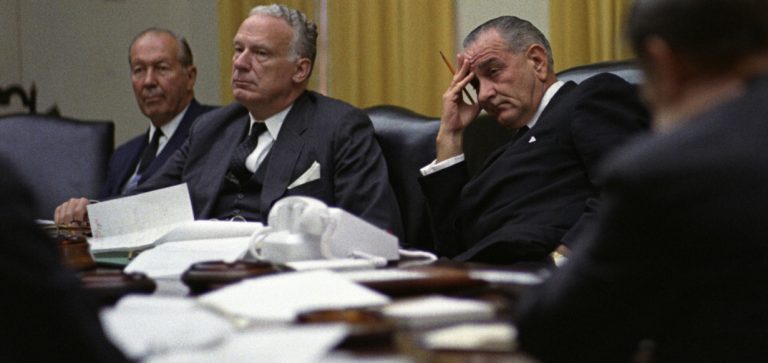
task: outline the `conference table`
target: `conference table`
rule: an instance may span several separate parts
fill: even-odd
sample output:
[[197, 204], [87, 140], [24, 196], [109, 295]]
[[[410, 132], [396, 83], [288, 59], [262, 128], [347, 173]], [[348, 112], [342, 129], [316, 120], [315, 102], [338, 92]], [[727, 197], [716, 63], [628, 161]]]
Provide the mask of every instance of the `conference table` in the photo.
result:
[[[382, 316], [380, 310], [367, 308], [324, 310], [304, 313], [297, 318], [295, 324], [309, 324], [335, 322], [347, 324], [350, 328], [346, 337], [319, 361], [324, 363], [363, 362], [393, 363], [398, 362], [537, 362], [533, 358], [516, 349], [514, 338], [467, 347], [462, 344], [435, 348], [426, 343], [435, 332], [457, 326], [481, 327], [494, 325], [509, 326], [513, 330], [512, 317], [522, 293], [547, 277], [553, 265], [523, 264], [504, 266], [464, 263], [442, 259], [427, 263], [393, 263], [378, 272], [419, 272], [423, 278], [400, 279], [396, 278], [361, 282], [362, 285], [388, 296], [395, 302], [436, 296], [483, 302], [493, 306], [493, 317], [480, 319], [470, 316], [464, 321], [455, 317], [444, 322], [437, 321], [426, 324], [400, 324]], [[256, 279], [265, 276], [290, 273], [289, 269], [265, 263], [242, 262], [228, 263], [213, 261], [193, 265], [179, 278], [149, 279], [145, 276], [123, 273], [120, 257], [96, 257], [96, 264], [80, 271], [84, 287], [106, 306], [114, 305], [121, 297], [133, 294], [147, 294], [170, 297], [194, 297], [245, 278]]]

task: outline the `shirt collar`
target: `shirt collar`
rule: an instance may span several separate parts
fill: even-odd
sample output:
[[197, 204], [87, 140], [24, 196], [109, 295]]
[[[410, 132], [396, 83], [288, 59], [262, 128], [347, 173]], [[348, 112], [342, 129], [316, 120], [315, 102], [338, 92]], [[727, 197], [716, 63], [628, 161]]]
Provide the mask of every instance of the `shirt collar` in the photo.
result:
[[[163, 133], [163, 136], [169, 139], [171, 138], [175, 131], [178, 127], [183, 117], [186, 113], [189, 107], [189, 103], [181, 112], [174, 117], [171, 121], [160, 127]], [[155, 132], [156, 128], [150, 121], [150, 127], [149, 139], [150, 141]]]
[[280, 131], [284, 121], [288, 113], [292, 109], [293, 103], [283, 110], [269, 117], [265, 120], [261, 121], [254, 118], [252, 114], [249, 113], [251, 130], [255, 122], [262, 122], [266, 123], [267, 131], [272, 138], [272, 139], [276, 139]]
[[549, 87], [545, 92], [542, 98], [538, 108], [532, 119], [526, 124], [530, 130], [537, 122], [539, 118], [543, 111], [554, 96], [557, 92], [564, 84], [564, 82], [558, 80]]

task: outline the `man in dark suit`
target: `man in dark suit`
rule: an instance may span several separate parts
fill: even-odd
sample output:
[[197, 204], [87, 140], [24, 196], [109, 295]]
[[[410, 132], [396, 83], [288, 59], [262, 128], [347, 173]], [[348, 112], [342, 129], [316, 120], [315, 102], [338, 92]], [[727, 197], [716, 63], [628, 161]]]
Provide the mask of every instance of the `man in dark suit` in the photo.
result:
[[[632, 86], [614, 75], [599, 75], [578, 85], [558, 81], [553, 71], [551, 51], [547, 39], [530, 22], [511, 16], [504, 16], [489, 21], [472, 31], [464, 40], [464, 51], [458, 58], [460, 67], [443, 97], [441, 124], [436, 141], [437, 161], [422, 169], [421, 184], [429, 205], [436, 234], [436, 250], [443, 255], [457, 259], [498, 263], [512, 263], [520, 261], [544, 261], [558, 245], [572, 243], [571, 236], [587, 224], [597, 205], [598, 188], [595, 179], [595, 167], [608, 152], [637, 132], [647, 127], [647, 115]], [[462, 142], [465, 128], [475, 119], [482, 107], [505, 127], [519, 130], [515, 137], [489, 157], [479, 174], [470, 179], [464, 162]], [[468, 104], [462, 97], [462, 89], [471, 83], [478, 88], [478, 104]]]
[[32, 215], [34, 203], [31, 192], [20, 182], [21, 178], [3, 158], [0, 162], [0, 198], [3, 202], [0, 211], [0, 284], [3, 289], [3, 297], [0, 301], [0, 351], [0, 362], [124, 362], [128, 360], [106, 338], [99, 322], [96, 305], [81, 291], [78, 280], [71, 271], [62, 267], [59, 254], [52, 240], [34, 223]]
[[644, 92], [653, 106], [655, 136], [624, 149], [606, 164], [603, 202], [595, 230], [583, 236], [566, 265], [523, 302], [517, 320], [522, 347], [547, 362], [763, 362], [768, 355], [768, 301], [766, 263], [768, 259], [768, 225], [765, 212], [768, 205], [768, 53], [768, 3], [763, 0], [635, 0], [628, 27], [632, 44], [645, 70], [647, 82]]
[[[275, 201], [285, 196], [300, 195], [317, 198], [329, 205], [339, 207], [399, 236], [401, 232], [399, 211], [387, 175], [386, 165], [368, 117], [360, 110], [340, 101], [306, 90], [316, 51], [317, 27], [300, 12], [280, 5], [256, 7], [242, 24], [234, 39], [235, 49], [233, 60], [232, 87], [237, 103], [203, 115], [190, 130], [190, 136], [178, 152], [151, 178], [138, 188], [139, 192], [187, 182], [196, 218], [241, 219], [266, 222], [268, 213]], [[86, 202], [73, 200], [57, 209], [56, 221], [65, 222], [83, 217]]]
[[121, 195], [136, 188], [156, 172], [175, 151], [181, 146], [188, 136], [190, 126], [198, 116], [215, 108], [202, 105], [194, 99], [194, 88], [197, 72], [190, 47], [185, 39], [166, 29], [150, 28], [138, 34], [131, 43], [129, 55], [132, 87], [140, 110], [150, 121], [149, 129], [146, 134], [139, 135], [117, 148], [113, 154], [109, 163], [107, 178], [99, 198], [107, 198]]

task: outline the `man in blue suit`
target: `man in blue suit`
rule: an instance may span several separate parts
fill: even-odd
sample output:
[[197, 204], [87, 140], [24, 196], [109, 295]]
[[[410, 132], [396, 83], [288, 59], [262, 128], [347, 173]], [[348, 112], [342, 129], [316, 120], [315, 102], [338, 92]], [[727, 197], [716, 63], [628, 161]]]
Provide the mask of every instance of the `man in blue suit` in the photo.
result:
[[165, 162], [186, 140], [191, 125], [196, 118], [215, 107], [202, 105], [194, 99], [194, 88], [197, 70], [194, 64], [191, 50], [185, 39], [166, 29], [150, 28], [138, 34], [131, 43], [129, 57], [132, 87], [141, 112], [151, 120], [147, 133], [139, 135], [117, 148], [110, 160], [106, 182], [100, 195], [101, 199], [121, 195], [134, 189], [157, 171]]

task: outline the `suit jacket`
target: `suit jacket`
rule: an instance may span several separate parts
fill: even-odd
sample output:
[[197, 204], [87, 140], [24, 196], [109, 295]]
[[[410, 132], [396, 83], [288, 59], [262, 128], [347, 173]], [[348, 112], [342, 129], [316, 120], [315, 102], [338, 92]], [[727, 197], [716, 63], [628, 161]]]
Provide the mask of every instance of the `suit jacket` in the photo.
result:
[[3, 201], [0, 212], [0, 284], [3, 289], [3, 297], [0, 302], [0, 358], [2, 362], [123, 362], [128, 360], [107, 339], [101, 327], [95, 302], [81, 290], [79, 281], [72, 272], [61, 265], [59, 253], [53, 242], [33, 221], [34, 202], [31, 191], [23, 185], [20, 177], [5, 160], [0, 160], [0, 197]]
[[[260, 199], [261, 216], [267, 216], [274, 202], [286, 196], [297, 195], [314, 197], [331, 206], [337, 206], [401, 237], [402, 233], [399, 211], [389, 181], [385, 162], [380, 148], [374, 137], [371, 121], [362, 111], [340, 101], [307, 90], [298, 98], [289, 112], [271, 149]], [[186, 182], [189, 189], [195, 215], [199, 219], [210, 218], [223, 183], [233, 151], [241, 140], [250, 122], [248, 111], [241, 105], [235, 103], [203, 115], [190, 130], [190, 135], [186, 142], [158, 173], [137, 188], [137, 193]], [[320, 179], [288, 189], [289, 185], [308, 170], [315, 161], [321, 165]]]
[[[135, 137], [117, 148], [112, 155], [108, 166], [107, 177], [99, 198], [103, 199], [121, 195], [123, 187], [135, 171], [143, 153], [149, 142], [146, 132]], [[163, 149], [150, 164], [139, 179], [138, 184], [141, 184], [157, 171], [166, 161], [185, 141], [189, 133], [189, 128], [198, 116], [216, 108], [212, 106], [202, 105], [193, 99], [174, 133], [168, 141]]]
[[470, 260], [497, 263], [545, 260], [559, 243], [570, 243], [570, 236], [565, 235], [571, 230], [580, 230], [591, 218], [597, 205], [598, 190], [596, 176], [596, 166], [609, 151], [648, 126], [648, 117], [632, 86], [617, 76], [610, 74], [600, 74], [577, 85], [570, 81], [561, 87], [544, 110], [534, 127], [521, 137], [511, 141], [491, 155], [485, 165], [471, 180], [463, 162], [419, 179], [429, 205], [436, 234], [436, 248], [439, 253], [460, 260]]
[[[768, 224], [765, 219], [768, 202], [768, 121], [768, 81], [767, 77], [752, 82], [744, 96], [696, 116], [671, 133], [638, 143], [619, 153], [607, 164], [603, 203], [594, 232], [584, 236], [563, 269], [523, 302], [517, 322], [523, 347], [550, 362], [625, 362], [637, 348], [655, 346], [655, 362], [758, 362], [768, 357], [768, 293], [765, 287], [768, 282]], [[638, 344], [642, 340], [652, 340], [654, 344]]]

